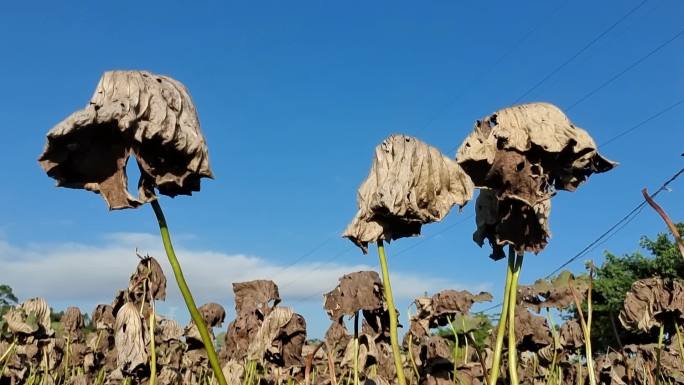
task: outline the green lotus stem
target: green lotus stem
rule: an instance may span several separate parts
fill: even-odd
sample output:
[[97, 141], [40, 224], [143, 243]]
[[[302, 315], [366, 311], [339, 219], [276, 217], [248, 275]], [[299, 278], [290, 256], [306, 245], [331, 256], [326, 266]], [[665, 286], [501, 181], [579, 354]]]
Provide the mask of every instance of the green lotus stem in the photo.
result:
[[658, 348], [656, 356], [656, 374], [655, 372], [656, 377], [655, 384], [658, 385], [660, 384], [661, 374], [661, 356], [663, 344], [664, 334], [664, 323], [661, 323], [659, 330], [658, 344]]
[[465, 345], [464, 364], [465, 365], [467, 365], [468, 361], [469, 351], [469, 345], [468, 338], [466, 338], [466, 330], [465, 317], [462, 317], [462, 324], [464, 336]]
[[152, 310], [149, 319], [150, 341], [150, 376], [148, 384], [151, 385], [155, 385], [156, 379], [156, 362], [155, 339], [155, 311], [154, 300], [152, 300]]
[[683, 363], [684, 363], [684, 342], [682, 341], [682, 337], [678, 324], [674, 321], [674, 325], [677, 338], [678, 346], [680, 354], [680, 358]]
[[390, 338], [394, 361], [397, 374], [397, 385], [406, 385], [401, 356], [399, 346], [397, 329], [398, 325], [398, 321], [391, 286], [388, 266], [387, 261], [382, 240], [378, 240], [377, 244], [380, 263], [382, 272], [384, 293], [386, 302], [387, 302], [390, 321]]
[[359, 361], [359, 346], [358, 327], [359, 315], [357, 310], [354, 316], [354, 369], [353, 367], [354, 373], [354, 384], [359, 385], [359, 367], [358, 369]]
[[524, 256], [522, 253], [516, 256], [516, 252], [511, 245], [509, 248], [509, 269], [512, 269], [512, 278], [509, 290], [508, 322], [509, 326], [508, 337], [508, 352], [509, 360], [508, 365], [510, 381], [510, 384], [515, 385], [519, 384], [517, 369], [517, 343], [515, 333], [515, 314], [517, 302], [517, 290], [520, 272]]
[[505, 283], [503, 304], [498, 326], [493, 359], [488, 384], [492, 385], [496, 385], [499, 377], [500, 365], [503, 346], [503, 341], [508, 318], [509, 302], [510, 288], [513, 276], [513, 271], [510, 262], [508, 265]]
[[67, 332], [66, 341], [66, 347], [65, 356], [64, 379], [65, 383], [68, 379], [69, 375], [69, 369], [70, 341], [70, 337], [68, 333]]
[[177, 283], [193, 321], [197, 327], [208, 356], [209, 361], [213, 371], [218, 381], [219, 385], [227, 385], [227, 383], [220, 366], [217, 355], [212, 342], [211, 337], [205, 324], [196, 306], [193, 298], [185, 279], [179, 262], [175, 254], [170, 235], [164, 215], [158, 200], [153, 200], [151, 204], [159, 224], [160, 231], [164, 247], [176, 279]]
[[0, 358], [0, 362], [2, 362], [3, 363], [2, 368], [0, 371], [0, 378], [3, 375], [9, 361], [10, 357], [17, 345], [16, 342], [16, 337], [8, 348], [7, 351], [4, 352]]
[[[591, 321], [591, 317], [585, 319], [582, 309], [581, 303], [572, 282], [570, 282], [570, 289], [576, 306], [585, 343], [585, 353], [587, 362], [588, 374], [590, 382], [590, 385], [596, 385], [596, 381], [593, 363], [593, 356], [591, 342], [591, 335], [590, 326], [587, 321]], [[591, 303], [591, 296], [589, 293], [588, 302]], [[587, 311], [591, 312], [591, 306], [589, 306]], [[590, 285], [589, 292], [590, 294], [592, 290]]]

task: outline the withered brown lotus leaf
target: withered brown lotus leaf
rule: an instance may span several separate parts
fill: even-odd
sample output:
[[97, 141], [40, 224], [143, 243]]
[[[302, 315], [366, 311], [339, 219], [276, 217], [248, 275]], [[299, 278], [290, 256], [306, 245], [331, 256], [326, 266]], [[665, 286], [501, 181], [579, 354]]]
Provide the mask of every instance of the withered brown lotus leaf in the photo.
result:
[[237, 317], [230, 323], [224, 338], [224, 343], [220, 353], [223, 360], [230, 359], [242, 362], [241, 361], [246, 357], [248, 349], [259, 330], [263, 319], [255, 312], [238, 313]]
[[84, 318], [79, 308], [77, 307], [68, 307], [65, 311], [60, 321], [65, 332], [71, 335], [79, 331], [85, 327]]
[[46, 300], [37, 296], [36, 298], [32, 298], [25, 301], [20, 305], [22, 309], [26, 314], [31, 315], [35, 315], [36, 319], [38, 323], [44, 330], [52, 332], [51, 322], [50, 317], [51, 311]]
[[170, 319], [164, 318], [159, 321], [159, 328], [156, 332], [159, 334], [161, 342], [180, 341], [183, 334], [183, 329], [177, 321]]
[[450, 320], [454, 327], [465, 333], [483, 324], [484, 320], [472, 317], [468, 315], [473, 304], [492, 300], [492, 294], [485, 292], [481, 292], [478, 294], [473, 294], [467, 291], [443, 290], [430, 297], [419, 297], [413, 302], [418, 312], [411, 317], [411, 333], [418, 338], [426, 336], [430, 333], [429, 329], [448, 325]]
[[646, 332], [650, 331], [654, 327], [665, 323], [668, 327], [673, 321], [681, 323], [684, 319], [684, 286], [681, 282], [672, 280], [667, 281], [657, 277], [639, 280], [634, 282], [624, 301], [624, 306], [619, 315], [619, 320], [626, 329], [631, 330], [637, 329]]
[[561, 325], [559, 333], [560, 343], [564, 348], [574, 350], [584, 346], [584, 339], [582, 330], [580, 325], [578, 321], [573, 319], [567, 321]]
[[516, 308], [515, 319], [516, 328], [515, 332], [516, 344], [518, 348], [523, 351], [537, 351], [541, 348], [549, 345], [553, 343], [552, 335], [546, 319], [544, 317], [531, 314], [523, 305]]
[[383, 307], [383, 289], [382, 282], [377, 272], [373, 271], [360, 271], [344, 275], [339, 280], [339, 284], [331, 291], [325, 294], [324, 307], [329, 316], [333, 320], [337, 320], [345, 315], [352, 316], [362, 310], [375, 310]]
[[573, 191], [592, 174], [606, 172], [617, 165], [599, 155], [596, 144], [586, 131], [574, 125], [560, 109], [548, 103], [530, 103], [503, 109], [477, 122], [472, 133], [467, 137], [458, 150], [457, 161], [471, 178], [476, 187], [483, 189], [478, 200], [476, 211], [478, 228], [473, 238], [481, 246], [486, 238], [493, 247], [492, 258], [498, 259], [504, 256], [502, 248], [506, 245], [512, 245], [518, 253], [529, 251], [537, 253], [545, 247], [550, 236], [548, 221], [550, 210], [550, 200], [557, 190]]
[[389, 241], [404, 237], [420, 235], [422, 225], [442, 220], [455, 205], [464, 206], [472, 197], [473, 185], [469, 178], [455, 161], [444, 155], [438, 150], [412, 137], [401, 135], [392, 135], [376, 147], [373, 163], [368, 176], [359, 189], [357, 201], [359, 209], [356, 215], [343, 234], [358, 246], [366, 253], [368, 244], [380, 240]]
[[[111, 209], [133, 208], [155, 199], [155, 187], [161, 194], [170, 196], [189, 195], [194, 191], [199, 191], [201, 177], [213, 177], [209, 164], [207, 147], [201, 131], [196, 111], [187, 89], [179, 82], [167, 76], [158, 75], [144, 71], [110, 71], [103, 74], [89, 103], [85, 108], [72, 114], [49, 131], [45, 148], [39, 159], [39, 163], [49, 176], [57, 180], [57, 186], [84, 189], [100, 193]], [[131, 155], [136, 158], [141, 174], [137, 199], [127, 191], [126, 164]]]
[[348, 345], [349, 341], [351, 338], [347, 329], [344, 324], [342, 317], [337, 320], [333, 321], [331, 325], [325, 333], [325, 337], [326, 349], [331, 352], [337, 351]]
[[263, 316], [267, 315], [273, 307], [281, 301], [277, 285], [272, 280], [255, 280], [246, 282], [238, 282], [232, 284], [235, 298], [236, 310], [236, 314], [243, 314], [247, 312], [257, 311]]
[[139, 261], [136, 270], [131, 276], [129, 280], [128, 293], [130, 300], [134, 302], [138, 302], [154, 300], [165, 300], [166, 296], [166, 278], [160, 265], [155, 258], [148, 256]]
[[550, 280], [544, 279], [539, 279], [532, 285], [521, 285], [518, 290], [518, 295], [522, 304], [533, 309], [538, 313], [544, 308], [549, 308], [564, 309], [574, 303], [573, 291], [577, 298], [581, 303], [587, 294], [588, 284], [588, 277], [584, 276], [580, 276], [576, 277], [568, 271], [564, 271]]
[[242, 363], [232, 360], [230, 360], [223, 364], [222, 371], [228, 385], [239, 385], [242, 383], [241, 379], [244, 373], [244, 366]]
[[10, 332], [15, 333], [20, 333], [30, 335], [38, 332], [39, 328], [38, 323], [31, 319], [23, 312], [21, 308], [15, 308], [13, 309], [9, 309], [3, 316], [3, 320], [5, 321]]
[[92, 323], [97, 330], [113, 330], [115, 325], [114, 307], [106, 304], [98, 304], [92, 314]]
[[468, 314], [473, 304], [481, 302], [491, 301], [493, 297], [490, 293], [485, 292], [481, 292], [477, 294], [473, 294], [465, 290], [460, 291], [452, 290], [444, 290], [432, 296], [432, 306], [433, 312], [431, 322], [436, 326], [445, 326], [447, 322], [446, 318], [451, 316]]
[[148, 359], [146, 349], [146, 344], [143, 326], [139, 311], [134, 304], [129, 302], [124, 305], [118, 312], [116, 316], [115, 331], [115, 343], [117, 354], [117, 367], [126, 373], [132, 373], [137, 367], [146, 363]]
[[290, 308], [276, 307], [266, 317], [263, 322], [252, 343], [249, 347], [248, 354], [248, 359], [260, 360], [264, 359], [281, 367], [287, 368], [295, 365], [301, 366], [303, 362], [302, 351], [306, 336], [306, 327], [304, 319]]
[[[361, 333], [358, 337], [358, 367], [362, 370], [368, 367], [372, 364], [378, 362], [378, 348], [375, 339], [371, 336], [365, 333]], [[346, 346], [340, 364], [340, 368], [349, 369], [353, 368], [355, 357], [355, 344], [353, 339], [350, 339]]]
[[211, 328], [216, 327], [221, 327], [225, 319], [226, 315], [225, 309], [220, 304], [214, 303], [208, 303], [199, 307], [198, 309], [207, 327]]

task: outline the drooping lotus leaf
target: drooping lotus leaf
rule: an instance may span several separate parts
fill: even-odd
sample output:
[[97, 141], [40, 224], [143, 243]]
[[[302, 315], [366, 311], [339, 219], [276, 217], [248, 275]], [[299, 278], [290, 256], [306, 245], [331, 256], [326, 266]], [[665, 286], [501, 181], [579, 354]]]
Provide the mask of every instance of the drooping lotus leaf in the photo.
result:
[[70, 338], [75, 338], [81, 330], [85, 327], [84, 318], [79, 308], [77, 307], [68, 307], [65, 311], [60, 321], [63, 329]]
[[477, 122], [473, 131], [465, 140], [458, 150], [457, 161], [471, 178], [475, 186], [482, 189], [476, 208], [478, 228], [473, 238], [481, 246], [486, 238], [493, 247], [492, 258], [499, 259], [504, 256], [503, 247], [508, 244], [513, 246], [518, 253], [529, 251], [537, 253], [545, 247], [550, 236], [548, 221], [550, 210], [550, 200], [557, 190], [575, 191], [591, 174], [608, 171], [617, 165], [599, 154], [595, 143], [586, 131], [574, 125], [560, 109], [548, 103], [530, 103], [503, 109]]
[[477, 317], [470, 317], [469, 313], [473, 304], [492, 300], [492, 294], [485, 292], [481, 292], [478, 294], [473, 294], [467, 291], [443, 290], [430, 297], [419, 297], [414, 301], [417, 311], [415, 315], [411, 316], [411, 331], [415, 337], [423, 337], [429, 334], [431, 328], [446, 326], [451, 322], [451, 326], [466, 333], [476, 327], [482, 324], [483, 320]]
[[183, 329], [180, 324], [176, 321], [171, 319], [163, 318], [159, 322], [159, 329], [157, 333], [160, 337], [160, 342], [180, 341], [183, 334]]
[[518, 289], [518, 296], [521, 304], [533, 309], [538, 313], [544, 308], [564, 309], [574, 303], [573, 293], [581, 303], [586, 296], [589, 283], [588, 277], [583, 275], [576, 277], [568, 271], [563, 271], [555, 277], [551, 279], [539, 279], [532, 285], [521, 285]]
[[198, 309], [207, 327], [211, 328], [216, 327], [221, 327], [224, 321], [226, 316], [226, 312], [224, 308], [220, 304], [214, 303], [208, 303], [199, 307]]
[[415, 138], [403, 135], [393, 135], [386, 139], [376, 148], [375, 155], [369, 175], [358, 190], [358, 212], [343, 234], [358, 246], [366, 253], [368, 244], [380, 240], [389, 241], [404, 237], [419, 235], [423, 224], [441, 221], [449, 212], [454, 205], [464, 206], [472, 196], [473, 184], [458, 164], [435, 148], [424, 143]]
[[[39, 159], [39, 163], [49, 176], [57, 180], [57, 186], [86, 189], [101, 194], [110, 209], [132, 208], [155, 199], [155, 187], [161, 194], [170, 196], [187, 195], [200, 190], [200, 178], [213, 177], [209, 164], [207, 147], [201, 131], [196, 111], [187, 89], [178, 80], [144, 71], [110, 71], [103, 74], [89, 103], [85, 108], [72, 114], [49, 131], [45, 148]], [[127, 189], [126, 163], [131, 155], [135, 157], [141, 173], [137, 198], [132, 196]]]
[[142, 321], [137, 307], [132, 303], [129, 302], [124, 305], [119, 310], [116, 316], [115, 331], [115, 343], [117, 354], [117, 367], [124, 373], [131, 373], [136, 370], [139, 366], [144, 365], [148, 362], [148, 357], [146, 349], [146, 341]]
[[271, 308], [278, 304], [281, 300], [279, 294], [278, 287], [273, 281], [267, 280], [253, 280], [255, 281], [237, 282], [232, 284], [235, 297], [235, 308], [237, 314], [242, 314], [247, 312], [258, 311], [263, 316], [267, 315]]
[[646, 332], [650, 331], [654, 327], [664, 324], [669, 327], [674, 322], [680, 323], [684, 321], [684, 285], [678, 281], [667, 281], [657, 277], [639, 280], [634, 282], [624, 301], [624, 306], [619, 315], [619, 320], [626, 329], [631, 330], [637, 329]]
[[569, 349], [573, 351], [585, 345], [583, 334], [580, 323], [577, 320], [573, 319], [567, 321], [561, 325], [559, 333], [560, 343], [564, 348]]
[[357, 312], [362, 310], [371, 311], [383, 308], [383, 289], [382, 282], [377, 272], [371, 271], [360, 271], [344, 275], [339, 280], [339, 284], [331, 291], [323, 295], [325, 299], [324, 307], [330, 318], [334, 321], [338, 320], [344, 316], [354, 316]]
[[224, 347], [221, 351], [221, 360], [229, 360], [242, 361], [247, 355], [248, 349], [251, 345], [265, 318], [275, 309], [280, 300], [278, 287], [272, 280], [255, 280], [244, 282], [232, 283], [235, 301], [236, 317], [228, 326], [224, 339]]
[[531, 313], [524, 306], [518, 306], [515, 311], [515, 319], [516, 331], [515, 329], [516, 346], [523, 351], [536, 351], [553, 343], [551, 331], [547, 322], [546, 318]]
[[252, 343], [249, 347], [247, 355], [249, 359], [258, 360], [264, 359], [280, 367], [287, 368], [294, 366], [302, 366], [303, 362], [302, 350], [306, 337], [306, 324], [303, 317], [289, 308], [279, 307], [273, 309], [264, 320]]
[[[198, 310], [213, 340], [214, 337], [213, 330], [214, 327], [220, 327], [224, 322], [226, 314], [225, 309], [220, 304], [214, 303], [208, 303], [199, 307]], [[198, 328], [193, 319], [191, 320], [184, 330], [184, 335], [186, 338], [186, 342], [194, 349], [204, 349], [202, 339]]]
[[147, 302], [151, 300], [165, 300], [166, 296], [166, 286], [167, 280], [159, 263], [155, 258], [148, 256], [139, 261], [136, 270], [131, 276], [129, 280], [128, 295], [131, 301], [138, 303], [143, 301]]
[[98, 304], [92, 314], [91, 321], [93, 326], [98, 330], [114, 330], [115, 321], [114, 310], [112, 306], [105, 304]]

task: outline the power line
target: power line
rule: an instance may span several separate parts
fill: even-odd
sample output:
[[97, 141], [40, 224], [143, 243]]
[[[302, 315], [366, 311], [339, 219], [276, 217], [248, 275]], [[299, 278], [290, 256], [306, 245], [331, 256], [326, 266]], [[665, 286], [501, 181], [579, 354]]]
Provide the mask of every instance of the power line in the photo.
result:
[[454, 228], [458, 225], [470, 219], [474, 218], [475, 214], [470, 214], [468, 217], [462, 218], [454, 223], [450, 225], [445, 227], [441, 230], [430, 235], [422, 238], [413, 244], [393, 254], [394, 256], [398, 256], [420, 245], [425, 242], [442, 234]]
[[[635, 219], [647, 203], [645, 199], [643, 201], [597, 238], [591, 242], [579, 252], [562, 264], [557, 268], [546, 276], [543, 278], [547, 280], [570, 264], [588, 253], [612, 237], [633, 220]], [[654, 197], [661, 192], [667, 189], [669, 184], [671, 183], [684, 173], [684, 168], [682, 168], [663, 183], [659, 189], [653, 194], [650, 196]], [[504, 303], [499, 303], [479, 311], [483, 313], [496, 309]]]
[[[579, 252], [558, 267], [545, 277], [546, 280], [570, 264], [588, 253], [589, 250], [610, 234], [614, 230], [627, 221], [631, 221], [630, 217], [636, 216], [647, 203], [645, 199], [634, 208], [631, 211], [593, 241], [591, 242]], [[661, 187], [650, 197], [655, 197], [661, 192], [667, 189], [669, 184], [676, 180], [680, 175], [684, 173], [684, 168], [682, 168], [662, 184]]]
[[534, 91], [572, 62], [583, 53], [600, 40], [644, 5], [645, 5], [648, 0], [644, 0], [640, 3], [631, 9], [606, 29], [579, 50], [572, 55], [567, 59], [521, 95], [514, 101], [514, 104], [519, 102], [529, 94]]
[[615, 75], [604, 82], [600, 85], [589, 92], [577, 100], [566, 109], [569, 111], [592, 96], [596, 93], [604, 88], [619, 78], [623, 75], [636, 67], [650, 57], [668, 45], [676, 40], [684, 34], [684, 29], [682, 29], [673, 36], [650, 51], [645, 55], [641, 57], [637, 60]]
[[618, 139], [637, 129], [652, 120], [657, 118], [675, 108], [684, 103], [684, 98], [668, 106], [635, 125], [621, 132], [617, 135], [609, 139], [601, 144], [600, 147], [604, 147]]
[[338, 236], [334, 235], [328, 238], [324, 241], [316, 246], [312, 249], [306, 253], [295, 259], [294, 261], [278, 270], [273, 275], [274, 279], [285, 271], [294, 266], [306, 258], [322, 248]]
[[421, 132], [427, 128], [433, 123], [446, 111], [458, 101], [462, 99], [467, 94], [466, 91], [472, 89], [472, 86], [479, 82], [495, 68], [505, 60], [508, 57], [517, 51], [517, 48], [533, 35], [543, 26], [551, 20], [568, 2], [568, 0], [564, 0], [559, 6], [554, 9], [551, 13], [544, 17], [538, 19], [542, 20], [526, 32], [523, 36], [510, 46], [511, 47], [491, 63], [492, 64], [482, 71], [465, 86], [460, 93], [449, 101], [444, 104], [429, 118], [425, 124], [418, 129], [415, 133]]

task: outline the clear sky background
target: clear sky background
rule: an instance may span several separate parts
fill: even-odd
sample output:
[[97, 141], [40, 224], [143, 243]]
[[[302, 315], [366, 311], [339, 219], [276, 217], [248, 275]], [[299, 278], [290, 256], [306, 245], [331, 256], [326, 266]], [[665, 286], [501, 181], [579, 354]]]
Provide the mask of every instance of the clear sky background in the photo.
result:
[[[234, 316], [231, 282], [259, 278], [275, 279], [285, 302], [306, 316], [311, 336], [321, 336], [329, 323], [322, 309], [321, 293], [334, 287], [339, 275], [361, 269], [378, 269], [375, 248], [366, 257], [339, 236], [356, 211], [356, 190], [367, 174], [375, 146], [392, 133], [412, 134], [452, 155], [477, 119], [517, 102], [548, 101], [561, 107], [578, 126], [588, 129], [606, 156], [621, 163], [615, 171], [595, 176], [575, 193], [560, 192], [553, 202], [550, 244], [542, 254], [526, 258], [521, 278], [524, 284], [546, 275], [601, 234], [640, 202], [642, 187], [654, 189], [684, 165], [683, 104], [674, 105], [684, 98], [684, 36], [674, 37], [683, 30], [684, 1], [675, 0], [426, 2], [299, 1], [231, 2], [120, 2], [110, 7], [101, 2], [6, 2], [0, 11], [0, 120], [2, 127], [0, 210], [0, 281], [12, 285], [20, 299], [42, 295], [57, 309], [76, 304], [89, 313], [96, 303], [111, 302], [115, 289], [124, 288], [136, 264], [135, 248], [165, 260], [151, 207], [109, 213], [102, 198], [84, 190], [57, 189], [35, 161], [43, 147], [48, 129], [87, 103], [103, 71], [115, 69], [143, 69], [175, 77], [188, 87], [197, 106], [216, 179], [203, 182], [202, 191], [191, 197], [161, 198], [190, 284], [199, 302], [217, 301]], [[459, 214], [455, 209], [443, 223], [424, 226], [424, 237], [393, 242], [387, 248], [402, 317], [413, 296], [448, 288], [491, 291], [500, 300], [505, 263], [488, 260], [489, 247], [481, 249], [471, 241], [475, 227], [472, 203]], [[579, 273], [589, 257], [599, 264], [606, 249], [620, 254], [637, 250], [639, 237], [665, 231], [661, 219], [648, 207], [618, 233], [568, 267]], [[684, 219], [684, 176], [657, 198], [674, 219]], [[188, 319], [174, 283], [169, 283], [169, 299], [160, 309], [184, 322]]]

